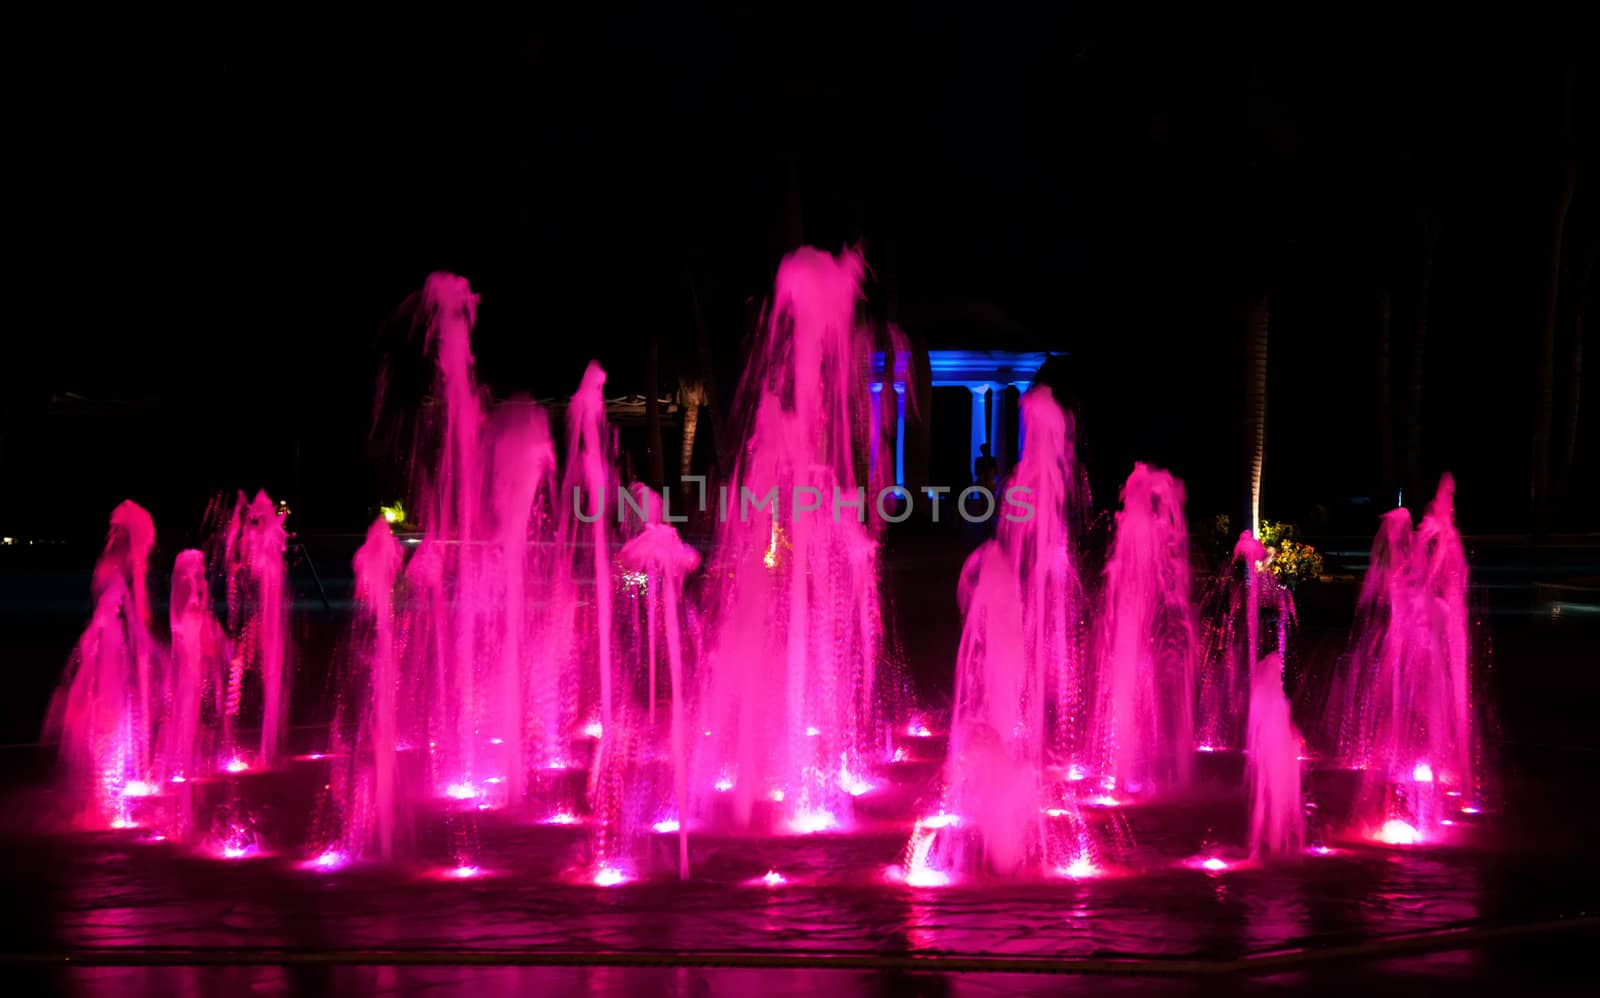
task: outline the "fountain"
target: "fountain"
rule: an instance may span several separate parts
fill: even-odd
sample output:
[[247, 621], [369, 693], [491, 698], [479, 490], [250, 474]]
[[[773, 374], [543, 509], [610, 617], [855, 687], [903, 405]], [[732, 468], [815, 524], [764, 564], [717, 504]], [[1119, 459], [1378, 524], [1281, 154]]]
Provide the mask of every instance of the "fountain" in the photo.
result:
[[1249, 852], [1253, 858], [1298, 854], [1305, 842], [1305, 825], [1301, 787], [1302, 740], [1291, 719], [1289, 703], [1283, 687], [1281, 658], [1274, 652], [1258, 660], [1253, 668], [1246, 739], [1248, 792], [1250, 801]]
[[1028, 428], [1022, 456], [1005, 491], [1008, 510], [995, 539], [982, 544], [963, 568], [959, 594], [964, 619], [945, 773], [944, 805], [939, 815], [919, 823], [908, 851], [907, 880], [915, 884], [982, 874], [1009, 876], [1093, 867], [1096, 852], [1067, 785], [1078, 737], [1082, 684], [1079, 629], [1080, 590], [1068, 527], [1077, 479], [1073, 420], [1055, 402], [1049, 387], [1038, 386], [1023, 396], [1022, 412]]
[[1166, 472], [1138, 463], [1124, 485], [1113, 541], [1104, 574], [1096, 653], [1096, 688], [1090, 758], [1109, 789], [1118, 795], [1138, 795], [1180, 786], [1190, 781], [1193, 766], [1196, 633], [1191, 605], [1189, 556], [1182, 484]]
[[764, 338], [746, 373], [740, 396], [754, 419], [723, 497], [711, 566], [701, 710], [701, 740], [694, 779], [700, 812], [744, 830], [757, 825], [757, 804], [769, 815], [766, 826], [810, 833], [849, 825], [853, 798], [865, 790], [864, 769], [881, 747], [877, 711], [880, 623], [877, 542], [865, 522], [867, 507], [859, 464], [871, 453], [862, 437], [870, 425], [867, 377], [870, 337], [855, 317], [864, 263], [854, 251], [832, 256], [807, 247], [787, 255], [779, 269], [774, 303], [764, 327]]
[[[1078, 569], [1087, 498], [1074, 418], [1042, 384], [1021, 397], [1022, 455], [1001, 490], [995, 534], [964, 559], [957, 595], [962, 623], [947, 730], [938, 711], [896, 716], [880, 586], [885, 496], [897, 495], [887, 457], [899, 415], [868, 382], [875, 333], [858, 315], [865, 264], [857, 254], [802, 249], [785, 257], [738, 400], [743, 432], [732, 473], [708, 494], [716, 524], [707, 561], [674, 527], [665, 496], [623, 481], [601, 367], [591, 362], [566, 406], [491, 400], [477, 381], [471, 340], [478, 298], [461, 278], [432, 275], [416, 304], [431, 387], [416, 414], [406, 499], [416, 526], [377, 517], [354, 556], [354, 609], [328, 685], [334, 698], [324, 752], [289, 755], [293, 656], [284, 524], [267, 493], [233, 499], [208, 551], [183, 550], [172, 565], [169, 635], [153, 633], [148, 587], [155, 526], [132, 502], [118, 507], [93, 577], [94, 609], [53, 702], [45, 733], [59, 741], [66, 796], [80, 825], [170, 833], [218, 858], [294, 854], [299, 868], [322, 875], [363, 859], [453, 882], [490, 876], [537, 855], [569, 886], [611, 888], [673, 874], [774, 892], [808, 882], [819, 855], [875, 855], [875, 872], [906, 842], [892, 877], [909, 890], [1004, 880], [1072, 881], [1175, 865], [1226, 877], [1240, 851], [1259, 861], [1302, 854], [1322, 770], [1301, 784], [1305, 752], [1282, 681], [1295, 607], [1254, 535], [1241, 535], [1218, 588], [1217, 621], [1201, 667], [1181, 481], [1138, 463], [1126, 481], [1103, 574], [1085, 586]], [[1354, 833], [1389, 844], [1438, 842], [1453, 815], [1479, 804], [1466, 623], [1466, 569], [1448, 475], [1417, 527], [1403, 509], [1382, 519], [1323, 753], [1359, 778]], [[1244, 778], [1193, 780], [1196, 750], [1243, 750]], [[886, 383], [912, 371], [907, 338], [887, 330]], [[1200, 854], [1182, 817], [1209, 807]], [[1214, 814], [1249, 815], [1212, 839]], [[1129, 829], [1147, 822], [1159, 831], [1133, 848]], [[219, 612], [207, 566], [227, 587]]]
[[1467, 566], [1461, 540], [1454, 523], [1454, 481], [1447, 473], [1417, 527], [1403, 507], [1382, 516], [1362, 586], [1352, 644], [1333, 696], [1331, 726], [1338, 760], [1362, 774], [1354, 819], [1359, 834], [1394, 844], [1411, 844], [1436, 838], [1455, 809], [1449, 802], [1474, 809], [1477, 792], [1471, 714], [1467, 607]]

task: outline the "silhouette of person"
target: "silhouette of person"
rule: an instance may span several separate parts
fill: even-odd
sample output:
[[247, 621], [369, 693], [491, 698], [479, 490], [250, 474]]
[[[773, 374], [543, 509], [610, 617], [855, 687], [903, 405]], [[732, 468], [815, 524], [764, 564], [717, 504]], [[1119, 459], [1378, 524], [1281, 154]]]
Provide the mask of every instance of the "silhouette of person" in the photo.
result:
[[998, 472], [998, 465], [995, 459], [990, 455], [990, 446], [986, 443], [980, 445], [980, 456], [974, 461], [974, 484], [982, 486], [993, 493], [997, 482]]

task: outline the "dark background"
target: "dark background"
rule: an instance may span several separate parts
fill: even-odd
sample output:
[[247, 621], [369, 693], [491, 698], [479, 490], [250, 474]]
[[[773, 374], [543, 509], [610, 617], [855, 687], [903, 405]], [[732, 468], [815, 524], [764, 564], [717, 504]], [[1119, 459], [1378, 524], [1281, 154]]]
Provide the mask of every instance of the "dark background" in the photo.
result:
[[[1527, 531], [1537, 348], [1563, 162], [1574, 164], [1556, 335], [1555, 466], [1564, 447], [1566, 372], [1584, 265], [1597, 247], [1593, 62], [1576, 25], [1401, 25], [1385, 22], [1104, 25], [1074, 14], [876, 14], [807, 4], [776, 19], [663, 13], [627, 20], [494, 22], [429, 17], [355, 26], [301, 21], [18, 24], [7, 45], [9, 308], [4, 339], [0, 533], [24, 537], [96, 537], [116, 500], [135, 497], [168, 529], [193, 529], [215, 489], [256, 486], [294, 497], [300, 529], [358, 530], [384, 492], [366, 448], [380, 328], [432, 269], [457, 270], [482, 294], [477, 370], [497, 394], [567, 395], [590, 356], [607, 365], [614, 393], [642, 391], [644, 343], [659, 338], [664, 386], [693, 361], [696, 297], [717, 352], [721, 393], [731, 396], [739, 346], [795, 235], [831, 250], [859, 240], [874, 271], [873, 306], [911, 329], [973, 314], [965, 345], [980, 349], [1010, 335], [1071, 352], [1099, 503], [1107, 504], [1135, 458], [1167, 466], [1187, 481], [1194, 516], [1238, 510], [1247, 301], [1262, 290], [1272, 301], [1265, 515], [1333, 523], [1379, 489], [1377, 359], [1379, 296], [1391, 295], [1394, 417], [1403, 474], [1415, 321], [1426, 232], [1438, 231], [1423, 368], [1421, 476], [1455, 470], [1467, 530]], [[1543, 528], [1594, 526], [1599, 399], [1590, 363], [1574, 471]]]

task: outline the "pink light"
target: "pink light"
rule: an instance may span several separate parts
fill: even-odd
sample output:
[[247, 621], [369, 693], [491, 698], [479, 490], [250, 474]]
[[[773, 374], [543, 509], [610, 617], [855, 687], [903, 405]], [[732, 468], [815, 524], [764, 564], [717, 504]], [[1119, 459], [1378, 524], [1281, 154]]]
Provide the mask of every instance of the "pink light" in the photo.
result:
[[505, 741], [501, 738], [496, 737], [490, 739], [490, 744], [495, 745], [502, 745]]
[[1414, 767], [1412, 774], [1412, 779], [1416, 782], [1433, 782], [1434, 776], [1430, 765], [1426, 762], [1418, 762]]
[[583, 728], [583, 734], [587, 737], [593, 739], [598, 739], [602, 737], [603, 733], [603, 727], [601, 721], [591, 721]]
[[947, 886], [951, 881], [950, 874], [930, 868], [919, 868], [911, 871], [905, 875], [904, 882], [909, 886], [921, 888], [934, 888]]
[[838, 828], [838, 821], [831, 812], [819, 810], [817, 811], [803, 812], [795, 817], [789, 824], [790, 829], [797, 834], [813, 834]]
[[666, 834], [677, 833], [680, 829], [680, 822], [676, 819], [666, 819], [655, 823], [652, 827], [658, 833]]
[[719, 792], [726, 792], [731, 791], [734, 785], [732, 780], [726, 777], [722, 777], [714, 784], [714, 788]]
[[805, 733], [807, 737], [817, 737], [821, 734], [820, 729], [814, 726], [807, 726]]
[[127, 782], [123, 787], [121, 793], [122, 797], [137, 798], [152, 796], [159, 792], [158, 787], [152, 783], [140, 780], [136, 780]]
[[917, 827], [934, 829], [959, 825], [959, 816], [955, 814], [942, 813], [920, 819], [916, 823]]
[[918, 721], [913, 721], [908, 727], [907, 732], [909, 736], [913, 737], [924, 738], [931, 737], [932, 733], [925, 723]]
[[176, 784], [181, 784], [186, 782], [186, 778], [182, 774], [173, 775], [170, 782]]
[[873, 785], [861, 778], [852, 774], [842, 766], [839, 776], [839, 785], [841, 789], [853, 796], [859, 797], [873, 790]]
[[1102, 871], [1090, 860], [1086, 857], [1079, 857], [1064, 867], [1058, 867], [1056, 871], [1058, 875], [1074, 879], [1084, 879], [1098, 876]]
[[119, 816], [111, 821], [110, 828], [119, 830], [139, 827], [136, 823], [124, 817]]
[[476, 798], [478, 794], [477, 789], [470, 783], [463, 782], [450, 784], [447, 788], [446, 796], [458, 800], [468, 800]]
[[605, 887], [614, 887], [627, 882], [630, 878], [620, 869], [603, 864], [594, 875], [593, 882], [596, 886]]
[[1069, 781], [1076, 782], [1086, 779], [1087, 775], [1085, 770], [1081, 765], [1074, 763], [1069, 766], [1067, 778]]
[[245, 858], [256, 854], [258, 850], [253, 842], [236, 839], [224, 844], [221, 853], [222, 858], [229, 859], [236, 859]]
[[780, 803], [784, 801], [785, 797], [785, 792], [780, 788], [774, 788], [769, 795], [771, 800], [776, 803]]
[[348, 865], [350, 861], [349, 855], [339, 850], [331, 849], [324, 852], [303, 866], [309, 869], [324, 872], [329, 872], [341, 869]]
[[908, 761], [911, 758], [909, 753], [902, 747], [897, 747], [894, 752], [891, 761], [896, 763]]
[[568, 812], [559, 812], [545, 819], [545, 824], [558, 825], [569, 825], [576, 824], [578, 820], [576, 816]]
[[243, 759], [238, 757], [233, 757], [224, 767], [227, 772], [236, 774], [247, 771], [250, 765]]
[[1059, 817], [1066, 816], [1069, 812], [1063, 808], [1049, 808], [1045, 810], [1045, 814], [1050, 817]]
[[478, 877], [482, 872], [478, 866], [462, 865], [446, 871], [446, 876], [456, 879], [470, 879]]
[[1319, 856], [1326, 856], [1334, 854], [1336, 850], [1324, 845], [1319, 845], [1310, 848], [1306, 851]]
[[1210, 753], [1217, 751], [1214, 746], [1207, 744], [1203, 744], [1196, 747], [1199, 752]]
[[1480, 808], [1474, 806], [1468, 805], [1460, 808], [1460, 813], [1468, 815], [1475, 815], [1480, 813]]
[[770, 870], [760, 879], [766, 886], [775, 888], [786, 884], [787, 880], [783, 875], [775, 870]]
[[1384, 823], [1377, 836], [1377, 841], [1387, 844], [1409, 846], [1419, 844], [1422, 840], [1422, 836], [1414, 826], [1400, 819], [1390, 819]]
[[1089, 799], [1088, 803], [1095, 806], [1104, 807], [1115, 807], [1119, 806], [1121, 802], [1117, 799], [1109, 795], [1102, 795]]
[[1210, 857], [1200, 863], [1201, 868], [1209, 872], [1216, 873], [1226, 871], [1229, 865], [1222, 859], [1215, 857]]
[[499, 777], [491, 777], [484, 780], [484, 784], [494, 785], [498, 785], [504, 782], [503, 778]]

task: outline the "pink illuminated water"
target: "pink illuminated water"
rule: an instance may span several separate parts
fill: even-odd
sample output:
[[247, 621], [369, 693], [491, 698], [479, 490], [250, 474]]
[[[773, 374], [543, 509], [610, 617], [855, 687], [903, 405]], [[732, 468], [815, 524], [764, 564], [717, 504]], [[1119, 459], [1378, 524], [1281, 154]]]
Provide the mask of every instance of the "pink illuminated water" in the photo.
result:
[[[785, 792], [777, 821], [807, 831], [851, 820], [853, 797], [837, 778], [839, 772], [861, 773], [868, 758], [881, 751], [878, 678], [881, 639], [878, 547], [865, 519], [867, 502], [831, 516], [835, 496], [854, 501], [865, 495], [856, 464], [870, 456], [868, 366], [872, 337], [855, 316], [865, 264], [849, 250], [835, 256], [807, 248], [790, 253], [779, 268], [775, 299], [740, 391], [741, 403], [752, 416], [726, 491], [710, 567], [699, 729], [710, 733], [698, 741], [692, 788], [696, 808], [748, 829], [755, 808], [774, 788]], [[721, 778], [732, 781], [726, 797], [712, 790]]]
[[[951, 702], [911, 710], [886, 629], [876, 489], [895, 479], [889, 459], [914, 364], [909, 339], [861, 320], [863, 259], [803, 248], [785, 258], [735, 406], [735, 465], [706, 491], [714, 531], [706, 567], [661, 496], [624, 480], [601, 367], [589, 364], [568, 403], [493, 402], [476, 377], [472, 338], [479, 300], [462, 278], [434, 274], [417, 301], [429, 392], [408, 402], [416, 423], [404, 496], [415, 523], [375, 518], [354, 558], [354, 610], [331, 671], [332, 718], [317, 753], [290, 756], [292, 649], [284, 521], [265, 492], [233, 501], [213, 549], [181, 551], [172, 566], [168, 635], [153, 633], [147, 589], [155, 525], [131, 502], [118, 507], [93, 578], [94, 610], [53, 702], [46, 732], [60, 742], [67, 795], [83, 824], [179, 838], [215, 858], [292, 854], [304, 870], [330, 871], [373, 858], [452, 880], [511, 874], [493, 835], [562, 850], [561, 883], [589, 888], [731, 870], [720, 851], [736, 832], [757, 860], [725, 881], [765, 889], [821, 882], [811, 857], [880, 837], [890, 844], [869, 868], [878, 872], [911, 826], [894, 881], [917, 890], [1006, 878], [1064, 884], [1137, 870], [1126, 830], [1146, 814], [1189, 805], [1198, 747], [1204, 770], [1222, 771], [1232, 749], [1246, 753], [1243, 797], [1231, 776], [1226, 807], [1248, 806], [1246, 831], [1219, 854], [1207, 831], [1161, 859], [1216, 874], [1306, 851], [1303, 751], [1282, 678], [1293, 604], [1270, 570], [1270, 553], [1246, 533], [1235, 547], [1220, 642], [1207, 654], [1202, 683], [1182, 482], [1140, 463], [1125, 482], [1103, 573], [1079, 578], [1087, 498], [1074, 418], [1042, 384], [1021, 397], [1021, 456], [1002, 485], [995, 534], [965, 560], [956, 594], [962, 622]], [[1441, 827], [1477, 812], [1465, 605], [1466, 570], [1447, 476], [1418, 528], [1402, 510], [1383, 519], [1335, 706], [1333, 746], [1342, 765], [1363, 769], [1357, 831], [1392, 846], [1434, 842]], [[874, 349], [891, 357], [876, 398], [869, 383]], [[312, 813], [284, 817], [291, 784]]]
[[944, 814], [921, 822], [908, 849], [908, 882], [930, 882], [942, 876], [1039, 874], [1054, 867], [1086, 862], [1092, 848], [1075, 806], [1054, 805], [1065, 796], [1050, 768], [1072, 758], [1079, 732], [1082, 681], [1079, 658], [1080, 593], [1068, 527], [1077, 479], [1073, 422], [1055, 402], [1048, 388], [1040, 386], [1023, 396], [1022, 411], [1029, 430], [1007, 494], [1032, 505], [1032, 515], [1003, 521], [996, 539], [981, 546], [963, 568], [959, 598], [965, 614], [944, 779]]
[[1385, 513], [1373, 545], [1370, 566], [1363, 582], [1352, 646], [1331, 702], [1330, 722], [1341, 762], [1363, 771], [1356, 824], [1380, 841], [1404, 844], [1433, 838], [1451, 809], [1447, 804], [1451, 794], [1476, 795], [1466, 592], [1467, 566], [1461, 540], [1454, 523], [1454, 482], [1447, 473], [1418, 525], [1413, 527], [1410, 513], [1402, 508]]
[[1249, 853], [1254, 858], [1298, 854], [1303, 847], [1306, 833], [1301, 788], [1301, 763], [1302, 741], [1291, 719], [1289, 702], [1283, 687], [1281, 658], [1275, 653], [1257, 660], [1252, 680], [1246, 739], [1248, 792], [1250, 798]]
[[[290, 598], [286, 578], [286, 535], [282, 520], [268, 494], [259, 491], [252, 501], [239, 493], [224, 540], [229, 630], [234, 646], [227, 719], [236, 717], [242, 695], [241, 683], [246, 672], [259, 687], [261, 704], [259, 745], [256, 757], [260, 764], [271, 767], [278, 759], [288, 719]], [[231, 725], [224, 739], [231, 742]]]
[[1197, 649], [1195, 619], [1191, 604], [1189, 553], [1182, 484], [1165, 471], [1137, 463], [1123, 488], [1113, 541], [1104, 574], [1095, 658], [1097, 673], [1090, 757], [1101, 773], [1112, 778], [1118, 791], [1137, 794], [1180, 786], [1190, 780], [1193, 763], [1195, 678]]

